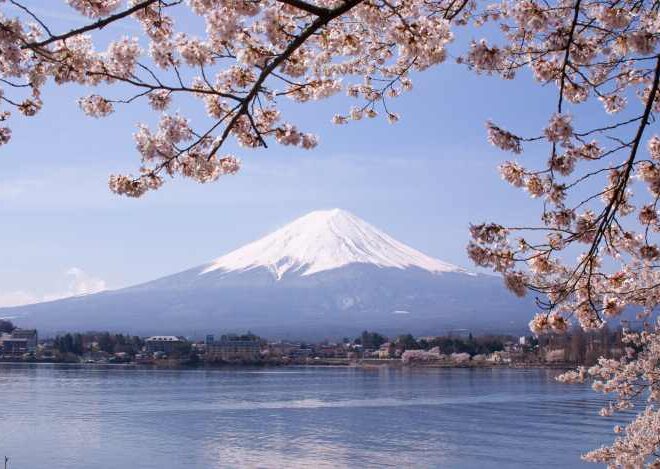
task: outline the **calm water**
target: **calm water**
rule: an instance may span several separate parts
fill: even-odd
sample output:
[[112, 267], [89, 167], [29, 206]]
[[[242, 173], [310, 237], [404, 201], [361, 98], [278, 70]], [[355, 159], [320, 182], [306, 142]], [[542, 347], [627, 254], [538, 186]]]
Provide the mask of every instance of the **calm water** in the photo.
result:
[[175, 371], [40, 365], [36, 366], [0, 365], [0, 453], [10, 456], [10, 469], [111, 468], [322, 467], [597, 467], [579, 462], [581, 451], [609, 440], [613, 421], [596, 416], [601, 401], [588, 388], [555, 383], [553, 371], [496, 369], [366, 370], [339, 368], [307, 368], [267, 370], [195, 370]]

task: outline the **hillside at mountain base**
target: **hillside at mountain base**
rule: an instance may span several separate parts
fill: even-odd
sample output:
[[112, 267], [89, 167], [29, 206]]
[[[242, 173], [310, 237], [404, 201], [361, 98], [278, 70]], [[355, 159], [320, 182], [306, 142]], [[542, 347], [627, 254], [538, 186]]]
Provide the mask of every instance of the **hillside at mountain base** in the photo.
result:
[[351, 335], [364, 329], [379, 330], [388, 333], [411, 332], [417, 334], [433, 334], [459, 328], [468, 328], [476, 332], [523, 332], [533, 307], [532, 299], [520, 300], [505, 290], [499, 278], [470, 272], [426, 255], [398, 241], [346, 211], [335, 209], [309, 213], [271, 234], [204, 265], [133, 287], [44, 303], [0, 309], [0, 316], [10, 316], [23, 327], [36, 327], [47, 333], [70, 330], [109, 330], [143, 334], [162, 333], [194, 335], [247, 330], [270, 337], [313, 338]]

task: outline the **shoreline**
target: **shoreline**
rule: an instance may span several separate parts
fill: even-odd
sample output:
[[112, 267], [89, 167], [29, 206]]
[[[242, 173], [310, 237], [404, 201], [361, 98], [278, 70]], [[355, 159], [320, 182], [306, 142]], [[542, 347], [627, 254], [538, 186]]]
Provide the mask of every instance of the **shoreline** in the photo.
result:
[[138, 363], [134, 362], [120, 363], [99, 363], [44, 361], [21, 361], [0, 359], [0, 365], [9, 365], [66, 366], [84, 368], [159, 369], [157, 370], [168, 369], [226, 370], [237, 369], [314, 368], [325, 368], [396, 369], [416, 370], [431, 369], [542, 369], [569, 370], [581, 365], [566, 363], [520, 363], [486, 364], [481, 363], [469, 364], [437, 363], [424, 363], [404, 364], [399, 360], [383, 360], [379, 362], [373, 360], [339, 363], [320, 362], [316, 363], [215, 363], [206, 363], [190, 364], [168, 360], [161, 363]]

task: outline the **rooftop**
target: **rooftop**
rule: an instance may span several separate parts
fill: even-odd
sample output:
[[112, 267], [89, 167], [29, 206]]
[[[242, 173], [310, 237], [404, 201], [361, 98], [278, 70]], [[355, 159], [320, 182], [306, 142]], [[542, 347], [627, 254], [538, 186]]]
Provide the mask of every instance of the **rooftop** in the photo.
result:
[[181, 341], [183, 340], [179, 337], [175, 336], [153, 336], [146, 339], [147, 342], [176, 342]]

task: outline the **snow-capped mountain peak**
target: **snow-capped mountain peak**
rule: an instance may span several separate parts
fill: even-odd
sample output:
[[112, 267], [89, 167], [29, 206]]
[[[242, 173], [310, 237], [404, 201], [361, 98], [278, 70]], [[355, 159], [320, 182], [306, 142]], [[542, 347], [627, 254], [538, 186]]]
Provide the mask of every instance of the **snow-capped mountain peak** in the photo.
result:
[[254, 331], [273, 338], [333, 338], [350, 336], [366, 329], [397, 335], [404, 332], [426, 335], [457, 328], [500, 330], [506, 324], [510, 332], [525, 329], [533, 299], [521, 300], [506, 291], [497, 277], [471, 274], [456, 266], [439, 261], [397, 241], [351, 214], [341, 210], [311, 212], [267, 236], [206, 264], [127, 288], [50, 302], [0, 310], [4, 316], [20, 318], [21, 327], [36, 328], [53, 333], [62, 330], [101, 330], [130, 331], [141, 335], [174, 334], [198, 335], [203, 331]]
[[369, 264], [384, 268], [419, 268], [433, 273], [450, 272], [468, 272], [458, 267], [428, 256], [398, 241], [347, 211], [339, 209], [315, 211], [299, 218], [269, 235], [216, 259], [202, 270], [201, 275], [216, 271], [225, 272], [244, 271], [266, 266], [278, 280], [288, 273], [294, 273], [303, 276], [334, 269], [351, 264]]

